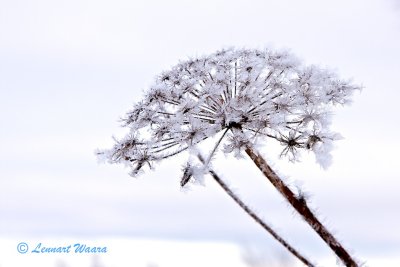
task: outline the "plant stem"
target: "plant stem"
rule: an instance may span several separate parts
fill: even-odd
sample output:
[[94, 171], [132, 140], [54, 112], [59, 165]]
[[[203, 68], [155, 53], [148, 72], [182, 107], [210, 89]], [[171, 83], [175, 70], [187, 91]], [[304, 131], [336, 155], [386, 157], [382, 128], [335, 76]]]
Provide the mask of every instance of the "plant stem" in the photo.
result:
[[[294, 248], [281, 237], [269, 226], [259, 217], [255, 213], [251, 208], [246, 205], [224, 182], [218, 175], [216, 172], [209, 168], [209, 173], [214, 179], [231, 198], [251, 217], [269, 233], [290, 252], [302, 262], [307, 266], [314, 267], [312, 263], [303, 256]], [[206, 163], [202, 155], [198, 154], [199, 160], [204, 164]]]
[[286, 199], [292, 206], [303, 218], [318, 234], [324, 241], [347, 267], [358, 267], [357, 263], [340, 243], [327, 229], [316, 217], [309, 207], [304, 199], [295, 195], [291, 190], [273, 170], [265, 160], [254, 148], [247, 146], [245, 151], [252, 160], [261, 171], [269, 180], [273, 185]]

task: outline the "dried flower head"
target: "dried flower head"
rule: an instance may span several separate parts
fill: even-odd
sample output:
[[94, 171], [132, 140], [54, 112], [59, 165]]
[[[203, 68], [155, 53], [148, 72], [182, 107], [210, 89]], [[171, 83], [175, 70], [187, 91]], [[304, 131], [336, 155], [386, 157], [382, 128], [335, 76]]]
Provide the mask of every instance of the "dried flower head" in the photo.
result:
[[[112, 163], [128, 163], [134, 176], [146, 165], [151, 167], [153, 162], [165, 159], [192, 148], [200, 142], [219, 133], [223, 133], [208, 160], [207, 165], [219, 145], [224, 142], [224, 152], [239, 155], [242, 148], [252, 143], [253, 138], [274, 140], [283, 146], [281, 156], [286, 156], [292, 161], [297, 160], [300, 149], [315, 152], [317, 161], [325, 168], [329, 163], [329, 155], [332, 141], [337, 139], [337, 135], [329, 131], [329, 116], [332, 105], [348, 103], [353, 92], [360, 87], [339, 79], [334, 73], [314, 66], [304, 66], [292, 55], [286, 52], [277, 52], [270, 50], [226, 49], [210, 55], [182, 62], [157, 77], [154, 84], [141, 102], [137, 103], [124, 119], [124, 125], [130, 127], [130, 134], [116, 143], [112, 149], [99, 152]], [[191, 173], [190, 167], [185, 167], [184, 185]]]

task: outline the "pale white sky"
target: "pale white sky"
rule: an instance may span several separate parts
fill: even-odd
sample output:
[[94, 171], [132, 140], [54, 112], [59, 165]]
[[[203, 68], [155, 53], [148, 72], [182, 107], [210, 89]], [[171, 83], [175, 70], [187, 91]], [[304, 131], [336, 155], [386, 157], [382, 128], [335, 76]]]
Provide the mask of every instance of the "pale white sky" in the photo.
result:
[[[261, 48], [267, 45], [288, 49], [307, 62], [335, 68], [343, 77], [351, 77], [366, 88], [359, 94], [355, 94], [353, 106], [338, 109], [334, 119], [333, 129], [341, 133], [346, 139], [337, 143], [332, 167], [326, 171], [321, 170], [311, 157], [305, 156], [304, 162], [293, 165], [272, 158], [278, 170], [303, 186], [312, 194], [312, 204], [344, 243], [359, 259], [386, 258], [400, 262], [400, 214], [400, 173], [397, 162], [400, 145], [397, 139], [400, 133], [398, 114], [400, 55], [400, 10], [396, 1], [360, 0], [340, 1], [230, 1], [224, 0], [191, 2], [185, 1], [49, 1], [0, 1], [0, 209], [0, 236], [9, 238], [110, 237], [221, 241], [243, 244], [256, 243], [271, 246], [275, 243], [253, 222], [209, 179], [206, 187], [194, 187], [187, 193], [180, 192], [179, 181], [182, 159], [163, 163], [137, 180], [129, 177], [123, 166], [98, 165], [93, 154], [94, 149], [112, 145], [111, 136], [123, 133], [117, 121], [141, 96], [157, 73], [188, 57], [209, 53], [226, 46]], [[328, 249], [288, 207], [248, 160], [239, 161], [221, 156], [215, 164], [218, 170], [243, 198], [305, 253], [316, 258], [331, 256]]]

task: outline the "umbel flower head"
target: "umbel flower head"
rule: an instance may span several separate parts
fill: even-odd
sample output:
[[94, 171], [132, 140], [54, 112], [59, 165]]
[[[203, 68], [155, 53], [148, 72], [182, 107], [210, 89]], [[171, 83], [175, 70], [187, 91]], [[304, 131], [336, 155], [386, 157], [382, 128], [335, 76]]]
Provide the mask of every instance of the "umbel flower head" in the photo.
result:
[[[348, 103], [353, 91], [360, 88], [348, 81], [341, 80], [333, 73], [315, 66], [303, 66], [291, 53], [268, 50], [228, 49], [219, 51], [213, 54], [181, 62], [158, 76], [143, 100], [137, 103], [123, 118], [124, 126], [129, 127], [130, 133], [121, 140], [117, 140], [113, 149], [97, 152], [112, 163], [127, 163], [132, 169], [131, 175], [136, 175], [146, 165], [151, 167], [153, 163], [173, 156], [183, 151], [193, 148], [202, 141], [219, 133], [223, 133], [212, 153], [216, 151], [217, 146], [222, 144], [224, 153], [238, 153], [247, 146], [253, 145], [254, 138], [261, 140], [271, 139], [282, 145], [281, 155], [292, 161], [297, 161], [300, 150], [308, 150], [315, 153], [317, 162], [326, 167], [330, 161], [330, 151], [332, 141], [338, 138], [337, 134], [331, 132], [329, 128], [329, 115], [333, 106], [338, 104], [342, 105]], [[186, 174], [190, 170], [185, 168]]]

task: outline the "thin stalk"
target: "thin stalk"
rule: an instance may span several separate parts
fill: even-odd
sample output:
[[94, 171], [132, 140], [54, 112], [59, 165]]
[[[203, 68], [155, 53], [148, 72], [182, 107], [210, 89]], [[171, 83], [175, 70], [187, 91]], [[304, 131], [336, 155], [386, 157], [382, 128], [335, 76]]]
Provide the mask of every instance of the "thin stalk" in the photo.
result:
[[344, 264], [348, 267], [358, 267], [358, 264], [356, 262], [341, 244], [327, 229], [317, 218], [308, 206], [304, 198], [297, 196], [291, 190], [273, 170], [265, 160], [254, 148], [247, 146], [245, 150], [248, 156], [252, 159], [255, 164], [273, 185], [284, 197], [292, 206], [314, 230], [332, 250]]
[[225, 136], [229, 129], [230, 128], [227, 128], [217, 142], [214, 147], [212, 151], [205, 162], [201, 162], [207, 167], [208, 166], [213, 156], [221, 142]]
[[[245, 204], [224, 182], [218, 175], [216, 172], [209, 168], [209, 173], [214, 179], [222, 188], [241, 208], [252, 218], [265, 230], [272, 235], [274, 239], [278, 241], [281, 244], [291, 253], [307, 266], [314, 267], [314, 265], [287, 242], [276, 232], [259, 217], [255, 213], [252, 209]], [[204, 165], [206, 163], [204, 159], [201, 154], [197, 154], [199, 159]]]

